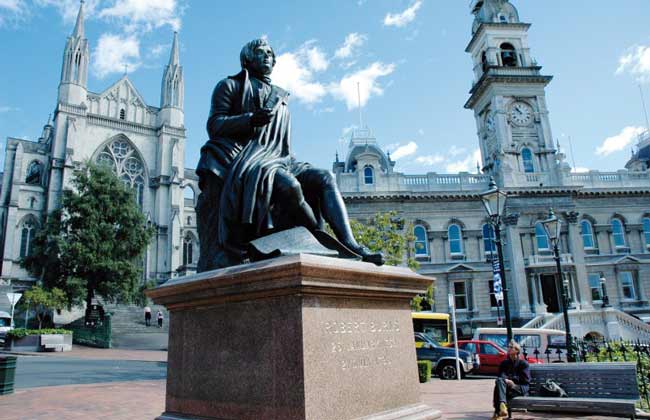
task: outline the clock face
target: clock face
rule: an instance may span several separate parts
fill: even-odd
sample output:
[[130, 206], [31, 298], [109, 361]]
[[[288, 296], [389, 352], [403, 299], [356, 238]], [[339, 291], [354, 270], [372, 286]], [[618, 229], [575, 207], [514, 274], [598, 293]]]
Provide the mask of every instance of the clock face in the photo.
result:
[[515, 124], [520, 125], [527, 125], [531, 123], [533, 119], [533, 112], [530, 106], [522, 102], [516, 102], [511, 109], [510, 115], [511, 119]]
[[492, 134], [495, 130], [495, 124], [494, 115], [490, 113], [491, 114], [488, 114], [485, 120], [485, 127], [487, 132]]

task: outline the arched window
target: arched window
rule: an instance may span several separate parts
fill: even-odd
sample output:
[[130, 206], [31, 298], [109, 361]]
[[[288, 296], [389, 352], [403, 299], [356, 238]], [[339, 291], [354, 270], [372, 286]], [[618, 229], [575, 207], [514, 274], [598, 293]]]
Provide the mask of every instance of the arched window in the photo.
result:
[[593, 231], [591, 223], [587, 220], [582, 220], [580, 224], [581, 232], [583, 243], [583, 247], [586, 249], [590, 249], [595, 248], [595, 244], [593, 235]]
[[643, 226], [644, 240], [646, 247], [650, 247], [650, 218], [646, 217], [647, 218], [643, 218], [642, 224]]
[[513, 45], [509, 43], [505, 43], [501, 45], [501, 53], [502, 65], [508, 67], [517, 67], [517, 58], [515, 49]]
[[421, 225], [416, 225], [414, 228], [414, 233], [415, 239], [414, 243], [415, 255], [417, 257], [423, 257], [429, 255], [428, 250], [428, 242], [426, 229]]
[[187, 220], [187, 225], [191, 225], [192, 221], [192, 218], [188, 216], [186, 220]]
[[20, 258], [24, 258], [31, 254], [32, 248], [32, 242], [34, 237], [36, 225], [31, 218], [24, 222], [21, 232]]
[[25, 182], [28, 184], [40, 184], [42, 176], [42, 164], [38, 161], [32, 161], [28, 167]]
[[121, 178], [126, 186], [133, 189], [135, 193], [136, 201], [142, 210], [143, 202], [145, 179], [145, 170], [144, 165], [136, 150], [131, 145], [126, 139], [117, 139], [104, 147], [97, 157], [96, 162], [100, 164], [109, 166], [118, 177]]
[[547, 234], [544, 228], [539, 221], [535, 226], [535, 234], [537, 246], [538, 251], [545, 250], [550, 250], [549, 243], [549, 239]]
[[119, 115], [119, 119], [124, 120], [125, 120], [126, 114], [125, 109], [121, 109]]
[[613, 239], [616, 247], [626, 247], [625, 234], [623, 224], [621, 220], [614, 218], [611, 222]]
[[486, 72], [488, 69], [489, 64], [487, 58], [486, 52], [484, 50], [481, 55], [481, 60], [482, 68], [483, 72]]
[[523, 162], [524, 172], [528, 173], [532, 173], [536, 171], [535, 170], [533, 159], [533, 155], [530, 149], [526, 148], [524, 148], [521, 152], [522, 160]]
[[500, 23], [508, 23], [508, 18], [504, 15], [499, 15], [499, 19]]
[[372, 166], [366, 166], [364, 169], [364, 184], [369, 185], [373, 184], [374, 182], [374, 172]]
[[484, 250], [486, 254], [496, 252], [496, 247], [495, 240], [496, 238], [494, 229], [492, 225], [487, 223], [483, 225], [482, 229], [484, 246]]
[[193, 189], [189, 186], [185, 186], [183, 190], [185, 200], [188, 201], [188, 200], [193, 204], [195, 197], [195, 193]]
[[193, 260], [193, 240], [192, 236], [189, 234], [187, 235], [186, 235], [183, 241], [183, 265], [186, 266], [192, 264]]
[[448, 229], [449, 244], [450, 254], [462, 254], [463, 250], [462, 249], [462, 231], [460, 227], [456, 224], [451, 224]]

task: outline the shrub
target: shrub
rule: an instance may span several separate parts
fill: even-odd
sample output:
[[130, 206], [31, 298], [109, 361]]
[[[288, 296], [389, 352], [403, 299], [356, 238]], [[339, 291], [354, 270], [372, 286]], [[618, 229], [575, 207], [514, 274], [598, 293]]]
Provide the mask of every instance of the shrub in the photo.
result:
[[431, 377], [432, 366], [432, 362], [427, 360], [419, 360], [421, 361], [417, 361], [419, 378], [419, 382], [421, 383], [425, 383], [429, 381]]
[[6, 333], [7, 338], [18, 339], [23, 338], [27, 336], [33, 335], [52, 334], [72, 334], [72, 331], [64, 329], [45, 329], [35, 330], [29, 329], [19, 328], [11, 330]]

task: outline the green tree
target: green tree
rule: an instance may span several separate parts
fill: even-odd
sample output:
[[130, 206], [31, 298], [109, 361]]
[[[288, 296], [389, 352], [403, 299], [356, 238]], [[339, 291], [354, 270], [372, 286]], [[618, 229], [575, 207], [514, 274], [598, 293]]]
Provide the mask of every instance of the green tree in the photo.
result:
[[385, 255], [387, 265], [401, 265], [405, 264], [414, 271], [419, 268], [419, 264], [411, 255], [411, 246], [415, 238], [413, 234], [412, 224], [405, 226], [404, 220], [398, 217], [395, 211], [376, 213], [368, 222], [362, 223], [354, 219], [350, 221], [352, 230], [358, 242], [369, 249], [374, 252], [381, 252]]
[[[419, 264], [412, 255], [412, 248], [415, 238], [412, 224], [405, 224], [403, 219], [399, 218], [396, 211], [377, 213], [366, 223], [362, 223], [356, 220], [351, 220], [351, 227], [358, 242], [372, 251], [384, 253], [387, 265], [401, 265], [405, 264], [414, 271], [419, 268]], [[424, 295], [416, 295], [411, 302], [411, 308], [415, 311], [422, 311], [424, 305], [433, 306], [433, 281]]]
[[92, 164], [87, 162], [84, 167], [75, 170], [72, 181], [73, 189], [64, 191], [60, 208], [49, 215], [44, 227], [35, 235], [31, 253], [22, 262], [24, 267], [41, 279], [45, 289], [59, 288], [64, 291], [69, 305], [80, 304], [84, 299], [88, 308], [96, 294], [110, 301], [131, 302], [137, 296], [141, 275], [141, 258], [153, 234], [136, 202], [133, 192], [114, 174], [109, 166]]
[[31, 289], [24, 292], [23, 301], [22, 306], [27, 310], [34, 309], [39, 324], [38, 329], [41, 330], [44, 319], [48, 315], [50, 311], [55, 310], [60, 311], [69, 304], [65, 294], [60, 288], [54, 288], [50, 290], [45, 290], [40, 286], [36, 286]]

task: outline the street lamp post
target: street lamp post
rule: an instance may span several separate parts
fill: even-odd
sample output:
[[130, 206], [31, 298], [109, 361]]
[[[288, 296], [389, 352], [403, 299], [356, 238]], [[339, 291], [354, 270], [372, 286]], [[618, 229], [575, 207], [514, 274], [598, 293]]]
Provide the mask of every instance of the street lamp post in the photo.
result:
[[611, 306], [609, 303], [609, 298], [607, 294], [606, 285], [606, 279], [602, 273], [601, 272], [600, 280], [599, 278], [602, 292], [602, 308], [610, 307]]
[[560, 260], [559, 245], [561, 234], [561, 221], [554, 213], [553, 209], [550, 209], [548, 219], [541, 222], [552, 244], [557, 273], [557, 278], [559, 279], [562, 292], [563, 315], [565, 326], [566, 337], [567, 359], [570, 362], [575, 362], [575, 358], [573, 350], [572, 339], [568, 311], [569, 302], [568, 289], [568, 279], [564, 282], [563, 278]]
[[508, 344], [512, 340], [513, 336], [508, 296], [508, 289], [506, 279], [503, 256], [503, 250], [500, 225], [501, 225], [501, 219], [504, 215], [507, 194], [499, 190], [493, 178], [492, 178], [489, 185], [489, 189], [480, 195], [487, 214], [495, 233], [495, 242], [497, 250], [499, 266], [499, 273], [501, 278], [503, 294], [503, 302]]

